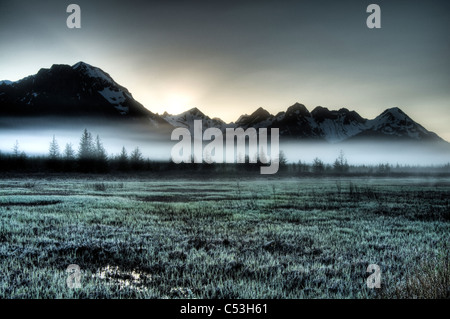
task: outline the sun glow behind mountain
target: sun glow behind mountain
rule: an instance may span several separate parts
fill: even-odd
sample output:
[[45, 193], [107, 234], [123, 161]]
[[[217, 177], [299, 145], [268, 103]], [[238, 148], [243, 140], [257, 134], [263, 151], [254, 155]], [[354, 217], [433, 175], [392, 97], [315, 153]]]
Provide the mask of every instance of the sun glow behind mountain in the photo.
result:
[[170, 92], [163, 96], [161, 103], [166, 111], [167, 112], [171, 114], [177, 114], [181, 113], [186, 110], [186, 108], [192, 101], [188, 94], [185, 94], [175, 91], [171, 92]]

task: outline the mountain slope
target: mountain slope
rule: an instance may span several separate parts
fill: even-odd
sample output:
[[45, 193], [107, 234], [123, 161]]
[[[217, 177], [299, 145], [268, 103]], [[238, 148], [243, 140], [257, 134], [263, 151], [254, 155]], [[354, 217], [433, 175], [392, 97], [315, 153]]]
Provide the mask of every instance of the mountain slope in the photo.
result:
[[192, 109], [177, 115], [168, 114], [166, 111], [161, 117], [165, 120], [171, 125], [175, 127], [179, 127], [188, 128], [193, 134], [194, 120], [201, 120], [203, 129], [214, 127], [224, 130], [228, 126], [225, 122], [220, 119], [216, 118], [211, 119], [211, 118], [207, 116], [203, 113], [197, 108], [192, 108]]
[[16, 82], [4, 82], [0, 84], [0, 116], [40, 117], [47, 116], [68, 118], [69, 117], [81, 117], [98, 118], [104, 120], [118, 119], [126, 121], [130, 120], [143, 122], [155, 126], [168, 123], [161, 118], [148, 110], [135, 100], [127, 89], [117, 83], [105, 72], [84, 62], [79, 62], [72, 66], [66, 65], [54, 65], [49, 69], [40, 69], [36, 75], [29, 76]]
[[367, 128], [353, 137], [353, 139], [360, 139], [369, 137], [384, 140], [406, 140], [429, 141], [443, 141], [438, 135], [425, 129], [424, 127], [414, 121], [400, 109], [395, 107], [386, 110], [374, 119], [367, 121]]

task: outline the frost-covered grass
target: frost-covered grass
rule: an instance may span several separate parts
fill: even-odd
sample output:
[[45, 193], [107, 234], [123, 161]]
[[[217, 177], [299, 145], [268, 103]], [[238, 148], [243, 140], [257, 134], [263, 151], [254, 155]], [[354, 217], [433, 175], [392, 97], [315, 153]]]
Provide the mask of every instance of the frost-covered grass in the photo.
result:
[[[450, 180], [402, 179], [317, 179], [165, 180], [122, 178], [55, 177], [46, 179], [30, 178], [0, 179], [0, 298], [335, 298], [424, 297], [437, 294], [427, 292], [431, 285], [420, 285], [424, 273], [430, 274], [429, 262], [424, 270], [421, 265], [446, 254], [448, 267], [448, 248], [450, 225]], [[382, 269], [381, 290], [369, 289], [366, 285], [368, 264], [378, 264]], [[81, 289], [71, 289], [66, 286], [68, 264], [78, 264], [81, 269]], [[443, 287], [449, 283], [448, 271], [441, 271], [435, 279]]]

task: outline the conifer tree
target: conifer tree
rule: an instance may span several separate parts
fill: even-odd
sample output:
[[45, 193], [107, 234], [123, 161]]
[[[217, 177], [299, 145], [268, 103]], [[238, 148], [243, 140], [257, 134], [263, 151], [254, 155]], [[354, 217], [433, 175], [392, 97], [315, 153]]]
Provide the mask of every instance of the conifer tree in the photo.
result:
[[52, 160], [56, 160], [60, 158], [60, 151], [59, 146], [56, 140], [55, 136], [54, 134], [51, 143], [50, 141], [49, 154], [49, 159]]

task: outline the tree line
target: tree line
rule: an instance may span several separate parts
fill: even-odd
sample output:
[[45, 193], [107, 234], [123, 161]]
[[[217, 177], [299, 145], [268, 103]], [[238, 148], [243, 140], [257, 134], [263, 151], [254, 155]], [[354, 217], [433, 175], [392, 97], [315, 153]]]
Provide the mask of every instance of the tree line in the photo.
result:
[[125, 147], [122, 147], [121, 153], [115, 156], [109, 156], [98, 134], [95, 138], [86, 128], [81, 135], [79, 146], [76, 151], [72, 143], [67, 143], [62, 151], [54, 134], [49, 146], [49, 151], [47, 156], [38, 156], [30, 157], [20, 150], [18, 141], [14, 144], [12, 154], [0, 154], [0, 170], [6, 171], [15, 170], [26, 171], [45, 170], [67, 172], [73, 171], [78, 172], [88, 172], [105, 173], [114, 170], [126, 171], [131, 170], [140, 170], [144, 169], [150, 160], [145, 160], [138, 146], [129, 155]]
[[[192, 174], [212, 173], [217, 174], [259, 175], [261, 162], [251, 163], [246, 155], [244, 163], [237, 164], [219, 163], [184, 163], [176, 164], [169, 160], [165, 161], [161, 160], [157, 161], [144, 158], [139, 147], [134, 148], [129, 154], [124, 145], [118, 155], [108, 155], [99, 136], [94, 137], [88, 130], [84, 128], [77, 150], [71, 143], [67, 143], [63, 149], [61, 149], [54, 134], [50, 142], [48, 154], [44, 156], [27, 156], [20, 148], [17, 140], [13, 147], [12, 153], [6, 154], [0, 152], [0, 171], [35, 172], [71, 172], [98, 173], [143, 171], [168, 173], [173, 172]], [[327, 164], [317, 157], [310, 163], [299, 161], [295, 163], [288, 163], [284, 154], [280, 151], [280, 168], [277, 174], [292, 176], [327, 175], [387, 175], [405, 173], [409, 174], [424, 173], [450, 173], [450, 164], [439, 167], [427, 167], [429, 168], [394, 165], [386, 163], [369, 166], [363, 165], [355, 166], [349, 165], [344, 153], [340, 151], [339, 155], [332, 164]]]
[[123, 145], [120, 155], [109, 157], [98, 134], [95, 139], [86, 128], [82, 134], [77, 152], [75, 152], [71, 143], [66, 144], [63, 152], [61, 154], [55, 135], [50, 143], [48, 159], [48, 166], [52, 169], [61, 169], [61, 164], [66, 164], [65, 170], [77, 170], [85, 172], [106, 172], [113, 168], [124, 171], [130, 169], [138, 170], [143, 168], [144, 164], [144, 159], [139, 147], [135, 148], [129, 156]]

